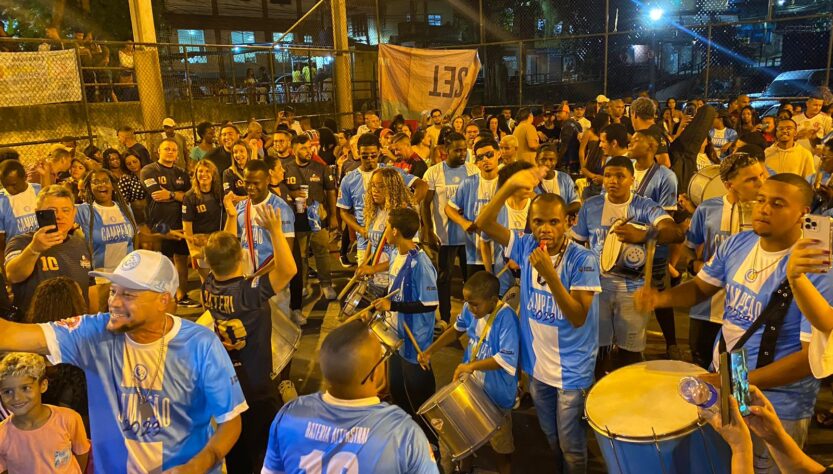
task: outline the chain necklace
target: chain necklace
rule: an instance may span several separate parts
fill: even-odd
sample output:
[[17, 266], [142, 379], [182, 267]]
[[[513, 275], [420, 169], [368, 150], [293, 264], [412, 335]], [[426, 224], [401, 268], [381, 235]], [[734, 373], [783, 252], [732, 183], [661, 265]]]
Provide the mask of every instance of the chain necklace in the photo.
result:
[[744, 276], [745, 280], [749, 282], [755, 282], [760, 274], [777, 264], [782, 260], [784, 256], [779, 257], [778, 259], [766, 266], [760, 269], [755, 269], [754, 266], [758, 259], [758, 251], [760, 247], [760, 243], [758, 243], [755, 248], [755, 252], [753, 258], [752, 267], [747, 271]]
[[139, 399], [139, 413], [142, 419], [147, 420], [151, 419], [155, 417], [150, 401], [150, 392], [159, 376], [163, 363], [163, 357], [166, 349], [165, 338], [168, 326], [168, 317], [166, 314], [159, 348], [157, 362], [154, 375], [146, 389], [147, 393], [142, 392], [141, 382], [136, 373], [136, 365], [131, 361], [129, 348], [125, 346], [125, 354], [130, 372], [134, 382], [134, 388]]

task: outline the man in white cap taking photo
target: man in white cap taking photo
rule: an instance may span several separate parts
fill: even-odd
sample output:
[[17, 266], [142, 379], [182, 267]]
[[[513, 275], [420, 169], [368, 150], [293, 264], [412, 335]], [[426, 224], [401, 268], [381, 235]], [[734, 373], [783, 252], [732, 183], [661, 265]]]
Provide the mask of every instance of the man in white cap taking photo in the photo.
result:
[[[113, 273], [90, 272], [91, 276], [110, 280], [109, 313], [78, 316], [47, 324], [19, 324], [0, 320], [0, 352], [33, 352], [46, 355], [52, 364], [67, 363], [81, 367], [86, 375], [93, 446], [97, 471], [110, 473], [151, 472], [170, 474], [220, 472], [223, 459], [240, 435], [240, 414], [248, 408], [230, 360], [221, 342], [210, 330], [167, 313], [175, 304], [178, 276], [173, 264], [162, 254], [146, 250], [137, 250], [127, 255]], [[217, 425], [216, 431], [211, 424], [212, 419]]]
[[163, 140], [168, 139], [174, 140], [178, 146], [178, 153], [175, 165], [189, 172], [189, 161], [187, 154], [190, 149], [187, 145], [186, 140], [184, 136], [176, 132], [176, 128], [177, 124], [173, 118], [167, 117], [162, 122], [163, 133], [152, 136], [152, 144], [151, 149], [154, 156], [154, 161], [158, 159], [158, 151], [159, 145]]

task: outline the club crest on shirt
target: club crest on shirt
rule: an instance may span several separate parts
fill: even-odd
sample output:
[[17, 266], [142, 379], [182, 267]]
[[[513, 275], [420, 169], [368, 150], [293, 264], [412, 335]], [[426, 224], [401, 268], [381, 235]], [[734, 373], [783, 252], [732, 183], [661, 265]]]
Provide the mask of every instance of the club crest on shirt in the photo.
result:
[[139, 266], [141, 259], [140, 255], [137, 253], [133, 253], [124, 260], [121, 265], [121, 271], [129, 271]]
[[57, 451], [54, 452], [53, 463], [53, 468], [60, 468], [64, 466], [68, 465], [71, 459], [70, 449], [69, 448]]
[[143, 364], [139, 363], [134, 367], [133, 374], [136, 379], [141, 382], [145, 381], [148, 375], [148, 370]]
[[64, 328], [71, 332], [79, 327], [81, 323], [81, 316], [73, 316], [75, 317], [66, 318], [55, 322], [54, 324]]

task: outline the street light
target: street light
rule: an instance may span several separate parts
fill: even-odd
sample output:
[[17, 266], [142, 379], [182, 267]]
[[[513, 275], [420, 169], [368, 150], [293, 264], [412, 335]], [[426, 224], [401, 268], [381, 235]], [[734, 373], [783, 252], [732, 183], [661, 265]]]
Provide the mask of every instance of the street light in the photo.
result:
[[655, 22], [659, 21], [663, 16], [665, 11], [661, 8], [652, 8], [649, 12], [649, 19]]

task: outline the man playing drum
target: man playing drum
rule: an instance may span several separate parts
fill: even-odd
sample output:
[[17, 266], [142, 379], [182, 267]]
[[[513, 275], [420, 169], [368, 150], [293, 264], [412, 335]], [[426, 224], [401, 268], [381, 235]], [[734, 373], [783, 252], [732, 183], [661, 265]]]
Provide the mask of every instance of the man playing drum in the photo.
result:
[[[811, 336], [811, 326], [793, 301], [786, 277], [787, 257], [802, 234], [803, 217], [809, 210], [813, 197], [813, 189], [802, 176], [782, 172], [768, 178], [760, 188], [753, 211], [753, 232], [744, 232], [731, 236], [723, 243], [694, 279], [666, 292], [658, 293], [652, 289], [643, 288], [636, 292], [635, 299], [645, 311], [658, 307], [690, 307], [713, 296], [722, 288], [726, 289], [722, 327], [715, 351], [746, 349], [749, 368], [749, 384], [758, 386], [770, 400], [787, 433], [802, 447], [805, 441], [819, 386], [818, 381], [811, 377], [808, 356], [808, 342]], [[754, 437], [755, 472], [778, 472], [763, 440]], [[833, 300], [833, 280], [827, 274], [807, 274], [808, 278], [828, 302]], [[717, 373], [702, 377], [718, 388], [720, 381]]]
[[334, 329], [325, 338], [320, 349], [319, 362], [327, 390], [323, 393], [304, 395], [286, 405], [275, 418], [270, 432], [263, 474], [306, 472], [379, 472], [409, 474], [435, 474], [439, 472], [432, 455], [428, 440], [411, 417], [400, 408], [380, 401], [376, 393], [376, 380], [384, 376], [379, 362], [383, 357], [382, 346], [361, 321], [353, 321]]
[[531, 392], [541, 427], [566, 472], [585, 472], [587, 468], [587, 450], [586, 425], [583, 419], [585, 392], [593, 382], [594, 361], [597, 353], [598, 315], [593, 295], [600, 291], [598, 260], [593, 252], [569, 241], [567, 234], [568, 222], [567, 205], [560, 196], [548, 193], [535, 196], [529, 208], [529, 224], [532, 234], [517, 235], [497, 222], [499, 212], [508, 198], [519, 191], [531, 192], [538, 185], [546, 170], [537, 168], [518, 171], [500, 187], [493, 201], [484, 207], [476, 224], [495, 241], [505, 247], [507, 255], [521, 266], [521, 293], [520, 316], [521, 342], [521, 367], [530, 377]]
[[291, 250], [283, 233], [280, 212], [266, 206], [263, 217], [258, 221], [270, 234], [275, 257], [271, 271], [264, 277], [245, 277], [242, 268], [242, 252], [239, 240], [228, 232], [214, 232], [203, 249], [210, 271], [202, 287], [202, 300], [214, 320], [214, 331], [219, 336], [231, 359], [250, 409], [241, 415], [243, 428], [239, 440], [225, 458], [229, 472], [259, 472], [262, 467], [270, 423], [281, 404], [276, 383], [270, 376], [272, 370], [270, 338], [271, 332], [269, 299], [287, 286], [297, 270]]
[[[736, 153], [724, 159], [720, 166], [720, 178], [727, 190], [727, 195], [704, 200], [694, 211], [686, 237], [686, 246], [693, 250], [696, 256], [689, 262], [689, 274], [696, 275], [726, 239], [751, 225], [751, 215], [745, 215], [744, 210], [751, 207], [756, 199], [758, 191], [767, 176], [764, 167], [754, 156]], [[721, 289], [711, 298], [694, 305], [689, 311], [690, 320], [689, 341], [693, 362], [704, 368], [711, 366], [713, 346], [723, 319], [723, 313], [725, 290]]]
[[463, 362], [454, 370], [453, 381], [466, 374], [472, 374], [480, 380], [489, 398], [506, 413], [507, 419], [489, 441], [496, 455], [496, 462], [499, 474], [508, 474], [511, 470], [510, 454], [514, 452], [514, 442], [512, 434], [511, 412], [515, 399], [518, 381], [519, 330], [517, 317], [512, 308], [499, 300], [500, 281], [490, 273], [481, 270], [468, 278], [463, 287], [464, 305], [453, 327], [449, 327], [418, 359], [421, 364], [428, 365], [433, 352], [452, 343], [464, 333], [468, 334], [468, 344], [463, 357]]
[[[608, 237], [617, 239], [624, 244], [641, 245], [653, 238], [660, 244], [683, 241], [683, 233], [670, 216], [653, 200], [632, 193], [634, 170], [631, 159], [620, 156], [611, 158], [603, 169], [603, 185], [606, 193], [588, 199], [579, 212], [577, 223], [572, 229], [572, 235], [575, 240], [588, 243], [590, 248], [598, 255], [602, 255], [602, 250]], [[597, 378], [603, 376], [608, 369], [607, 365], [612, 361], [615, 368], [641, 361], [646, 342], [646, 333], [649, 314], [638, 312], [634, 306], [633, 291], [643, 284], [643, 274], [633, 274], [628, 277], [607, 273], [601, 273], [601, 291], [599, 299], [599, 339], [600, 353], [597, 363]], [[649, 226], [646, 231], [630, 223], [619, 224], [611, 232], [611, 226], [617, 221], [624, 222], [631, 221]], [[617, 347], [616, 355], [610, 352], [614, 342]]]

